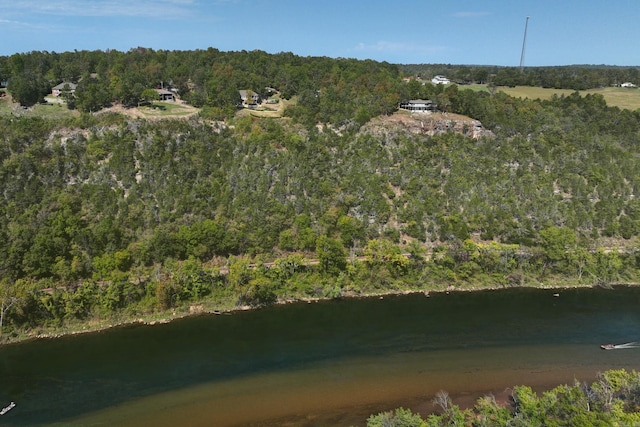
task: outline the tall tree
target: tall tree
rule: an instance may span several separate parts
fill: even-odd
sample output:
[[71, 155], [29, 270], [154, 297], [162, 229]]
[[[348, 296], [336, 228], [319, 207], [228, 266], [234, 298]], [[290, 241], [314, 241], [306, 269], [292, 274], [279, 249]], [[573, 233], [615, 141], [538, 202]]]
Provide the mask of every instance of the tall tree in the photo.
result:
[[47, 81], [39, 77], [29, 74], [19, 74], [11, 77], [8, 84], [8, 88], [14, 100], [18, 102], [21, 106], [29, 107], [44, 100], [45, 95], [50, 92], [50, 87]]

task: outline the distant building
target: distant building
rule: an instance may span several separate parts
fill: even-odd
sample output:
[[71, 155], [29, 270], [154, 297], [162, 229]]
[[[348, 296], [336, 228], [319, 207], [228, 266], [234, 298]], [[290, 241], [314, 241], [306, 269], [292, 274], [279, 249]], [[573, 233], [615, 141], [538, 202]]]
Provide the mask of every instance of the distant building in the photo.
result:
[[57, 97], [59, 97], [63, 92], [67, 91], [70, 93], [74, 93], [77, 87], [77, 85], [73, 83], [68, 82], [64, 82], [57, 85], [52, 88], [52, 96]]
[[430, 100], [415, 99], [417, 100], [412, 100], [404, 101], [399, 104], [399, 108], [410, 111], [427, 112], [432, 112], [437, 111], [437, 104]]
[[636, 85], [630, 82], [625, 82], [620, 85], [621, 87], [630, 88], [635, 88], [636, 86]]
[[431, 80], [433, 84], [450, 84], [450, 80], [444, 76], [438, 75]]

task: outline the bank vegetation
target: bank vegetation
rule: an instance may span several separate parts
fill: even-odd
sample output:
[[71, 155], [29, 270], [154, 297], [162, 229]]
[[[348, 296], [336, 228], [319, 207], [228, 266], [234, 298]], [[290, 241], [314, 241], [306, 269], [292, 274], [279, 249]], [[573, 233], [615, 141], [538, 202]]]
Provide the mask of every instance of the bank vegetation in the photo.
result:
[[597, 380], [590, 384], [577, 381], [571, 385], [561, 385], [539, 394], [527, 386], [514, 386], [508, 402], [498, 403], [493, 395], [489, 395], [479, 398], [473, 408], [463, 409], [452, 403], [451, 399], [445, 391], [440, 391], [432, 401], [437, 409], [436, 413], [424, 417], [408, 409], [402, 408], [370, 416], [367, 422], [367, 427], [444, 427], [455, 426], [488, 427], [512, 426], [533, 427], [574, 426], [578, 427], [613, 426], [634, 426], [640, 424], [640, 375], [636, 371], [613, 370], [598, 374]]

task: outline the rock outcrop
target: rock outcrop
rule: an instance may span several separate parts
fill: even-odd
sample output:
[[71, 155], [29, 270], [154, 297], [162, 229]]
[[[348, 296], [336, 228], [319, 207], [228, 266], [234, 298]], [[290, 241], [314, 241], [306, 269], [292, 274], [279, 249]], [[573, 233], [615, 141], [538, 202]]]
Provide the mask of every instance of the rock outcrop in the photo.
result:
[[481, 122], [465, 116], [449, 113], [432, 113], [399, 111], [389, 116], [380, 116], [372, 120], [361, 129], [361, 132], [370, 133], [379, 135], [395, 132], [405, 132], [413, 134], [420, 134], [432, 136], [449, 132], [454, 132], [463, 134], [471, 138], [490, 137], [494, 136], [493, 132], [484, 128]]

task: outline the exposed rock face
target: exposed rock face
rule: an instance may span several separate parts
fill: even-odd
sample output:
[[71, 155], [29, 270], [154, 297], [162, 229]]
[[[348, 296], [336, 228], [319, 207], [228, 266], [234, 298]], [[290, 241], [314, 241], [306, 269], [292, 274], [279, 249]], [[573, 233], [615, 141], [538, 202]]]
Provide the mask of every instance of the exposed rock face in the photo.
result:
[[471, 138], [490, 137], [494, 136], [493, 132], [484, 128], [481, 122], [465, 116], [449, 113], [432, 113], [400, 111], [389, 116], [381, 116], [372, 120], [364, 126], [361, 132], [376, 134], [382, 134], [401, 131], [416, 134], [421, 134], [430, 136], [450, 132], [455, 132], [463, 134]]

